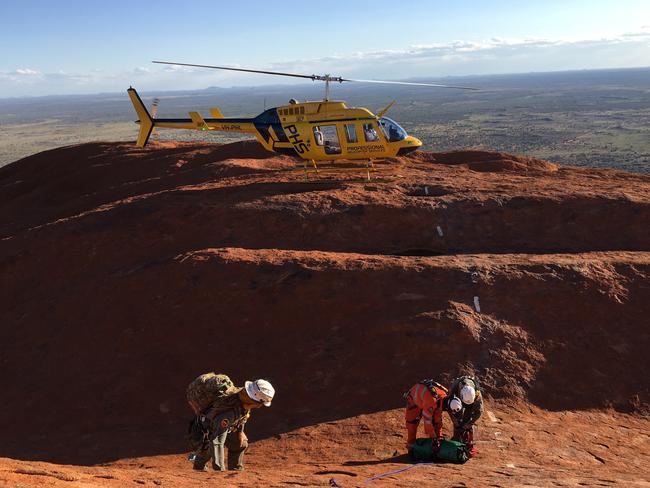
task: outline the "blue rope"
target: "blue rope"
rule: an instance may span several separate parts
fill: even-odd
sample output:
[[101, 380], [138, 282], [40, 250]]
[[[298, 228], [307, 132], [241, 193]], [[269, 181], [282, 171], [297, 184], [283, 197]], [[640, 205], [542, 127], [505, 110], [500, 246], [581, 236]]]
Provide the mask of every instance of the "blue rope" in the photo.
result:
[[404, 472], [413, 468], [417, 466], [424, 465], [428, 465], [435, 464], [437, 463], [430, 462], [428, 463], [419, 463], [413, 464], [405, 468], [373, 476], [365, 481], [364, 484], [366, 484], [372, 481], [386, 477], [394, 474], [398, 474]]

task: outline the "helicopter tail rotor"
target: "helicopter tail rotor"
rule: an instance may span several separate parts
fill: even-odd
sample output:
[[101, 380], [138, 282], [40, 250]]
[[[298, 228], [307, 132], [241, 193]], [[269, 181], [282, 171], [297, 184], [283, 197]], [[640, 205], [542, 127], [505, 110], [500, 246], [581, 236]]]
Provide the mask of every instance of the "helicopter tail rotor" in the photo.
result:
[[[152, 119], [156, 119], [160, 98], [157, 97], [153, 99], [152, 103], [151, 112], [150, 112]], [[158, 140], [158, 134], [155, 127], [155, 121], [154, 123], [154, 127], [152, 131], [151, 136], [155, 142]]]
[[153, 120], [154, 118], [155, 120], [157, 113], [160, 100], [157, 96], [156, 98], [154, 98], [152, 102], [152, 106], [150, 114]]

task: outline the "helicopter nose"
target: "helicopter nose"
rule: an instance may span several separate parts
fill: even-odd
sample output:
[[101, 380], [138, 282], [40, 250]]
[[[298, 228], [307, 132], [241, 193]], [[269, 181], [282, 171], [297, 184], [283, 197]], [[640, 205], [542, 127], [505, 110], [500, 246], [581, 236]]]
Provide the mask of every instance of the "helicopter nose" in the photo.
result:
[[412, 136], [407, 136], [404, 141], [408, 143], [408, 146], [413, 146], [418, 147], [422, 146], [423, 143], [418, 139]]
[[422, 142], [418, 139], [412, 136], [407, 136], [403, 141], [397, 155], [400, 156], [410, 153], [416, 150], [422, 146]]

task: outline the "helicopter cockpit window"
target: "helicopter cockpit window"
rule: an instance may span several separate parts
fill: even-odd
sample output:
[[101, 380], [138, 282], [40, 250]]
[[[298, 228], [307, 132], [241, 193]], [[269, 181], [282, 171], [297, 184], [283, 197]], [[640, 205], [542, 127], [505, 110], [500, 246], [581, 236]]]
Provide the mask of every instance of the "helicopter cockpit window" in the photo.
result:
[[314, 126], [314, 138], [317, 145], [323, 146], [326, 154], [341, 154], [341, 147], [337, 132], [336, 125], [326, 125], [322, 126]]
[[387, 139], [391, 142], [401, 141], [407, 137], [406, 131], [398, 124], [391, 119], [386, 117], [379, 118], [379, 123]]
[[368, 124], [363, 124], [364, 138], [365, 137], [366, 142], [373, 142], [378, 141], [379, 138], [377, 132], [372, 123], [366, 123]]

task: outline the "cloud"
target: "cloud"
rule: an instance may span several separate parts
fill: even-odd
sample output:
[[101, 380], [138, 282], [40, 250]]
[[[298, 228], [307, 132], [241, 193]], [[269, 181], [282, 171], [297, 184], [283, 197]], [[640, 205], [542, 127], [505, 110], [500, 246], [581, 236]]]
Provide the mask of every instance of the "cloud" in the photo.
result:
[[284, 68], [293, 65], [305, 64], [312, 65], [320, 64], [327, 65], [333, 62], [398, 62], [430, 59], [436, 61], [443, 59], [455, 59], [459, 56], [466, 59], [468, 55], [480, 56], [486, 54], [502, 54], [510, 52], [522, 52], [527, 51], [532, 54], [539, 50], [555, 48], [563, 48], [586, 47], [598, 48], [626, 43], [650, 42], [650, 28], [644, 28], [642, 30], [605, 38], [589, 39], [557, 39], [527, 38], [521, 39], [496, 37], [481, 41], [455, 41], [444, 43], [414, 45], [404, 49], [363, 52], [356, 52], [345, 55], [329, 56], [320, 58], [277, 63], [273, 66]]
[[[414, 78], [435, 78], [458, 75], [511, 73], [518, 72], [650, 66], [650, 26], [645, 26], [635, 31], [601, 38], [517, 38], [495, 37], [482, 40], [459, 40], [443, 43], [419, 44], [397, 49], [333, 53], [324, 57], [273, 63], [258, 68], [307, 74], [329, 74], [353, 78], [396, 80]], [[20, 67], [10, 72], [0, 72], [0, 93], [12, 96], [119, 91], [130, 85], [146, 90], [198, 89], [213, 86], [254, 85], [298, 82], [280, 77], [265, 77], [235, 72], [170, 65], [137, 66], [122, 72], [110, 73], [96, 69], [81, 73], [62, 72], [44, 73], [33, 67]]]
[[163, 71], [170, 73], [194, 73], [197, 68], [187, 66], [171, 65], [164, 65], [162, 68]]
[[332, 55], [315, 59], [303, 59], [290, 62], [275, 63], [271, 69], [290, 71], [299, 65], [302, 71], [322, 72], [352, 77], [395, 79], [407, 79], [413, 77], [436, 77], [453, 75], [492, 74], [535, 71], [548, 71], [649, 66], [650, 62], [650, 29], [644, 28], [637, 31], [608, 37], [587, 39], [569, 38], [509, 38], [495, 37], [478, 41], [461, 40], [442, 43], [412, 45], [406, 48]]
[[32, 76], [41, 74], [38, 71], [27, 68], [19, 68], [15, 70], [14, 74], [20, 76]]

